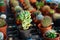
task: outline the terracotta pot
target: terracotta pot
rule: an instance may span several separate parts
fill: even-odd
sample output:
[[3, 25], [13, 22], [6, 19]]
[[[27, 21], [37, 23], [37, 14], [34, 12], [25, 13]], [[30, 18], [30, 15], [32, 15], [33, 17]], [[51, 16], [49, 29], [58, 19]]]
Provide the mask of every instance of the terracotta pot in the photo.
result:
[[47, 30], [51, 30], [52, 28], [52, 26], [51, 26], [44, 28], [43, 28], [41, 24], [38, 24], [38, 28], [39, 28], [42, 34], [44, 34]]
[[58, 34], [57, 33], [57, 37], [52, 39], [53, 38], [48, 38], [44, 35], [46, 34], [43, 34], [44, 40], [60, 40], [60, 35]]
[[0, 6], [0, 12], [5, 13], [6, 11], [6, 6]]
[[36, 3], [37, 0], [28, 0], [32, 3]]
[[7, 29], [7, 25], [4, 26], [0, 28], [0, 33], [1, 31], [4, 35], [4, 39], [6, 39], [6, 37], [7, 31], [6, 33]]

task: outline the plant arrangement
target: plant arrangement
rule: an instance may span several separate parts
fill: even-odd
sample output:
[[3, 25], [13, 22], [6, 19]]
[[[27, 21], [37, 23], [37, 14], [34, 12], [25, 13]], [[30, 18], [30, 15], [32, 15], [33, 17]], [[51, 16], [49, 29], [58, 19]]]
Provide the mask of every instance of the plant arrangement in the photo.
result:
[[0, 18], [0, 33], [1, 31], [4, 35], [4, 38], [6, 38], [6, 31], [7, 27], [6, 22], [4, 19]]
[[[52, 19], [48, 16], [44, 16], [44, 17], [41, 22], [42, 23], [38, 24], [38, 26], [41, 31], [41, 33], [45, 33], [46, 31], [51, 29], [52, 28], [51, 24], [52, 26], [51, 22], [52, 24]], [[41, 25], [40, 26], [40, 24], [41, 24]]]
[[36, 5], [36, 6], [38, 10], [45, 5], [44, 4], [43, 2], [38, 2], [37, 0]]
[[54, 30], [48, 30], [48, 32], [47, 30], [45, 34], [43, 34], [44, 40], [59, 40], [59, 34], [56, 34], [58, 33]]
[[29, 11], [21, 11], [18, 17], [19, 20], [21, 20], [22, 26], [24, 30], [30, 29], [28, 28], [32, 25], [30, 24], [32, 20], [31, 19], [31, 15]]

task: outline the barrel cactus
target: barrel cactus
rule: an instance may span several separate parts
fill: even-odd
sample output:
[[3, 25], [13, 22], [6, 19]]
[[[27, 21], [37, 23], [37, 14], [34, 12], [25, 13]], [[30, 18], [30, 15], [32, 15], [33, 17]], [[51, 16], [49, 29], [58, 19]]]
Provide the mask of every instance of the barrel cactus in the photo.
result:
[[31, 19], [31, 15], [29, 11], [21, 11], [19, 15], [19, 18], [22, 22], [22, 26], [24, 30], [30, 29], [28, 28], [32, 25], [30, 24], [32, 20]]
[[6, 21], [5, 20], [0, 18], [0, 27], [3, 27], [6, 23]]
[[48, 30], [45, 34], [47, 38], [56, 38], [57, 37], [56, 33], [57, 34], [55, 30]]
[[43, 27], [47, 27], [51, 25], [52, 21], [52, 20], [49, 16], [45, 16], [42, 20], [42, 22], [41, 22]]

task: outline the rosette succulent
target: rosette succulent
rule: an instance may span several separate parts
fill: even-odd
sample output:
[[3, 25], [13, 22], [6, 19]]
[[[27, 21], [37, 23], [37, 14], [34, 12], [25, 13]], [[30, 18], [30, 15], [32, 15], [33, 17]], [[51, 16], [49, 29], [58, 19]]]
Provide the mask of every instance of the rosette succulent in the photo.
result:
[[57, 37], [56, 33], [57, 34], [55, 30], [48, 30], [45, 34], [47, 38], [56, 38]]
[[48, 27], [52, 24], [52, 20], [49, 16], [45, 16], [42, 20], [42, 22], [41, 22], [43, 27]]
[[5, 20], [0, 18], [0, 27], [3, 27], [6, 23], [6, 21]]
[[29, 11], [21, 11], [19, 15], [19, 20], [23, 21], [22, 22], [22, 26], [24, 30], [30, 29], [28, 28], [32, 25], [30, 24], [32, 20], [31, 19], [31, 15]]

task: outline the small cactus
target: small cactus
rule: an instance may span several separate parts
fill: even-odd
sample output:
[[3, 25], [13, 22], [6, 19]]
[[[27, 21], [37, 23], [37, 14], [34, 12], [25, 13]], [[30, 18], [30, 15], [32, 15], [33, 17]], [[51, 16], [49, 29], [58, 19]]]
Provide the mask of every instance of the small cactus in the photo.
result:
[[4, 27], [2, 26], [6, 25], [6, 21], [5, 20], [0, 18], [0, 27]]
[[56, 38], [57, 36], [57, 34], [55, 30], [48, 30], [45, 34], [47, 38]]
[[51, 25], [52, 21], [52, 20], [49, 16], [45, 16], [42, 20], [42, 22], [41, 22], [43, 27], [47, 27]]

